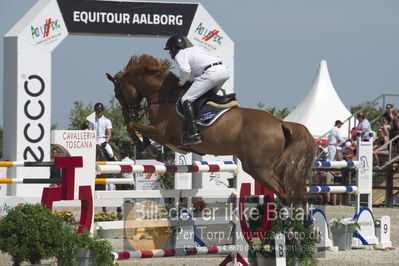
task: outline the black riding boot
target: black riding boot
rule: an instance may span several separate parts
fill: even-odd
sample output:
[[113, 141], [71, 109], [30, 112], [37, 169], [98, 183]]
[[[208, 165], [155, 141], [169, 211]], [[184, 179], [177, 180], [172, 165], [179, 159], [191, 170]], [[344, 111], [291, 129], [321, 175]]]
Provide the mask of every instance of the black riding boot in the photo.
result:
[[187, 129], [187, 140], [182, 144], [187, 145], [198, 144], [202, 142], [202, 140], [197, 128], [196, 122], [195, 121], [195, 117], [193, 103], [189, 101], [185, 101], [183, 104], [184, 115], [185, 117], [185, 121]]

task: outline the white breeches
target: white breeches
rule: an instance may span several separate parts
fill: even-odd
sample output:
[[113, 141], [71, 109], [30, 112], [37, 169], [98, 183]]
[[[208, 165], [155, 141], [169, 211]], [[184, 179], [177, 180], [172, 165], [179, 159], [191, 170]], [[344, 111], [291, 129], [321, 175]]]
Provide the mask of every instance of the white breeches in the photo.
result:
[[338, 152], [342, 152], [344, 151], [342, 147], [338, 147], [333, 145], [329, 145], [328, 148], [328, 156], [327, 160], [330, 161], [334, 161], [336, 160], [335, 156], [336, 158], [336, 153]]
[[[109, 144], [108, 142], [105, 147], [106, 152], [108, 153], [109, 157], [110, 158], [114, 157], [114, 154], [112, 148]], [[100, 138], [97, 140], [97, 144], [101, 146], [101, 144], [105, 142], [106, 139], [104, 138]]]
[[227, 66], [223, 65], [217, 65], [209, 68], [200, 76], [196, 78], [191, 86], [183, 96], [182, 95], [181, 101], [183, 104], [186, 100], [193, 102], [208, 91], [214, 88], [217, 90], [221, 88], [224, 83], [229, 79], [230, 75]]
[[333, 161], [335, 160], [336, 150], [336, 146], [329, 145], [328, 148], [328, 156], [327, 160], [329, 161]]

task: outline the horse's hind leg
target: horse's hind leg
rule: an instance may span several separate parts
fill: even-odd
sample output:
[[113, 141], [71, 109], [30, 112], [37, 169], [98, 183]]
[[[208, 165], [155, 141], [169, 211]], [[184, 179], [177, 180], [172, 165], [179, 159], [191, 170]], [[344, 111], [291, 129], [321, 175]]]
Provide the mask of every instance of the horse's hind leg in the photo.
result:
[[244, 166], [244, 163], [243, 166], [243, 170], [249, 174], [264, 187], [269, 190], [276, 194], [279, 199], [285, 204], [286, 202], [287, 195], [284, 187], [277, 180], [274, 174], [274, 172], [271, 166], [262, 165], [261, 167], [257, 167], [252, 165], [250, 166]]

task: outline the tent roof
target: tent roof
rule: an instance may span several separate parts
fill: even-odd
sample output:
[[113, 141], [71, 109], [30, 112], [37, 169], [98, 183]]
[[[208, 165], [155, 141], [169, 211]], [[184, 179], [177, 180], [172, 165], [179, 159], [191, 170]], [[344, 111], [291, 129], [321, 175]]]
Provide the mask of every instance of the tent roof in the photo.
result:
[[[320, 137], [326, 133], [334, 127], [334, 123], [337, 119], [343, 121], [352, 115], [344, 105], [336, 92], [329, 75], [326, 60], [321, 60], [319, 69], [312, 86], [308, 93], [299, 104], [284, 120], [291, 122], [296, 122], [305, 125], [313, 136], [316, 138]], [[347, 121], [341, 128], [343, 136], [347, 134], [344, 130], [348, 128]]]

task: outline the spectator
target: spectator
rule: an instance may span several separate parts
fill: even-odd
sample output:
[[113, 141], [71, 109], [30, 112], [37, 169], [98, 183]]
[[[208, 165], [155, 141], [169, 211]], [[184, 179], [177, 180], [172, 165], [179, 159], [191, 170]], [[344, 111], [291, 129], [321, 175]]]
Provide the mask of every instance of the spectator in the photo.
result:
[[351, 161], [355, 159], [356, 155], [356, 142], [357, 138], [356, 133], [357, 132], [355, 128], [350, 131], [351, 135], [351, 136], [344, 144], [345, 148], [344, 155], [344, 160]]
[[[392, 111], [392, 119], [390, 123], [390, 127], [389, 138], [392, 139], [399, 135], [399, 130], [398, 113], [398, 109], [396, 109]], [[397, 144], [397, 141], [396, 142]]]
[[[53, 183], [49, 186], [52, 187], [59, 187], [60, 185], [59, 183], [61, 182], [61, 168], [50, 167], [50, 181], [55, 181], [60, 182], [58, 183]], [[50, 156], [51, 161], [54, 161], [54, 158], [58, 156], [58, 152], [56, 148], [52, 148]]]
[[336, 154], [338, 158], [338, 160], [342, 160], [342, 150], [341, 146], [344, 142], [344, 139], [343, 139], [339, 130], [343, 124], [340, 120], [336, 120], [334, 126], [334, 128], [329, 132], [328, 139], [328, 156], [327, 160], [330, 161], [334, 161], [336, 158]]
[[360, 130], [362, 135], [362, 140], [365, 141], [369, 141], [370, 136], [369, 135], [371, 131], [371, 126], [369, 122], [366, 117], [366, 114], [363, 112], [359, 112], [356, 117], [359, 122], [356, 128]]
[[[390, 124], [390, 128], [389, 137], [391, 140], [398, 136], [399, 134], [399, 128], [398, 113], [398, 109], [394, 109], [392, 113], [393, 115], [392, 120]], [[397, 156], [399, 151], [399, 143], [398, 139], [397, 139], [393, 141], [392, 146], [392, 156]]]
[[378, 128], [377, 133], [377, 137], [375, 141], [374, 140], [373, 150], [376, 150], [382, 147], [385, 147], [378, 151], [375, 151], [374, 153], [375, 161], [377, 166], [380, 166], [381, 158], [382, 157], [387, 157], [385, 156], [389, 155], [389, 151], [387, 143], [389, 142], [389, 138], [382, 126]]
[[383, 125], [389, 125], [391, 122], [393, 114], [392, 113], [393, 109], [393, 105], [391, 104], [387, 104], [386, 106], [386, 110], [382, 116], [383, 118]]
[[[333, 185], [337, 185], [337, 181], [339, 181], [335, 179], [334, 172], [326, 171], [319, 171], [319, 175], [321, 179], [322, 185], [330, 186]], [[326, 195], [326, 197], [325, 201], [327, 204], [336, 205], [337, 205], [337, 193], [332, 193], [328, 192], [324, 194]]]
[[[123, 159], [120, 161], [133, 164], [135, 163], [134, 160], [131, 159], [126, 152], [122, 151], [121, 150], [121, 155]], [[122, 184], [121, 189], [124, 190], [133, 190], [134, 188], [134, 184]], [[131, 179], [129, 180], [134, 180], [134, 176], [133, 173], [122, 173], [122, 178]]]

